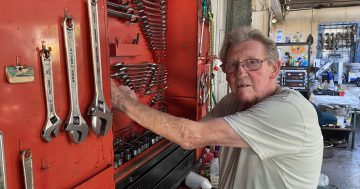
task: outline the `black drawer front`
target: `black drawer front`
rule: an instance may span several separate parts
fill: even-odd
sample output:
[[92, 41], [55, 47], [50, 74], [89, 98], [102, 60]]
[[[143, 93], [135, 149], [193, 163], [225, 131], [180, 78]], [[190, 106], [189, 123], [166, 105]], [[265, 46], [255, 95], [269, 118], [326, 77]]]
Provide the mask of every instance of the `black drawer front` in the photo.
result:
[[173, 189], [178, 187], [192, 169], [194, 165], [195, 159], [195, 151], [194, 151], [184, 160], [159, 183], [153, 188], [158, 189], [167, 189], [171, 188]]
[[116, 189], [122, 189], [126, 188], [131, 184], [133, 183], [143, 175], [149, 170], [151, 169], [164, 159], [179, 147], [179, 146], [175, 144], [171, 144], [170, 146], [154, 157], [148, 162], [138, 168], [123, 179], [120, 181], [116, 183]]
[[[167, 149], [163, 152], [167, 152], [171, 149], [172, 153], [161, 153], [156, 156], [152, 160], [140, 167], [128, 176], [116, 184], [116, 189], [132, 188], [135, 189], [147, 189], [152, 188], [159, 182], [164, 178], [185, 158], [191, 153], [191, 151], [185, 150], [178, 146], [174, 144]], [[175, 145], [177, 148], [173, 150]], [[158, 158], [159, 155], [162, 158]]]

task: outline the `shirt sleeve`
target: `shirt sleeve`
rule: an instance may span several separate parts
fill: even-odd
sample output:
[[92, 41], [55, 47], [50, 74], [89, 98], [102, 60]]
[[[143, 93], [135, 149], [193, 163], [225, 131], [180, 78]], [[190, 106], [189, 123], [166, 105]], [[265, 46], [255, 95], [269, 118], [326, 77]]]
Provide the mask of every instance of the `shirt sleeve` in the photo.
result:
[[257, 104], [247, 110], [241, 112], [237, 112], [231, 115], [225, 116], [224, 118], [228, 123], [250, 146], [259, 156], [261, 159], [265, 159], [282, 154], [288, 154], [300, 152], [305, 142], [305, 130], [304, 121], [300, 109], [292, 103], [290, 102], [278, 100], [265, 100]]

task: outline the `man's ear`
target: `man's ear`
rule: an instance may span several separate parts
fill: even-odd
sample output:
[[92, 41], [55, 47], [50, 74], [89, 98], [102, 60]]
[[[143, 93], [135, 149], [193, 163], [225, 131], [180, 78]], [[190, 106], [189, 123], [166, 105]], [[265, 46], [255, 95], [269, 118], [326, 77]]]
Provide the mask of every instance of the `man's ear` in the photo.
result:
[[277, 79], [278, 76], [280, 71], [281, 66], [281, 62], [282, 61], [278, 60], [272, 64], [272, 71], [270, 77], [272, 79]]

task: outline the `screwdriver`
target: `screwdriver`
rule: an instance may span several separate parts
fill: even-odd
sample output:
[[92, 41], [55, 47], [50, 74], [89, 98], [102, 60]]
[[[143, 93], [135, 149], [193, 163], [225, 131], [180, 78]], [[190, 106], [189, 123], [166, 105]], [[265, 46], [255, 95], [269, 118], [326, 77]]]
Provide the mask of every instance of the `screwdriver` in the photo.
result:
[[203, 41], [204, 27], [205, 22], [206, 18], [207, 7], [207, 3], [205, 2], [208, 0], [202, 0], [202, 23], [201, 30], [200, 43], [199, 52], [199, 56], [201, 56], [202, 50]]

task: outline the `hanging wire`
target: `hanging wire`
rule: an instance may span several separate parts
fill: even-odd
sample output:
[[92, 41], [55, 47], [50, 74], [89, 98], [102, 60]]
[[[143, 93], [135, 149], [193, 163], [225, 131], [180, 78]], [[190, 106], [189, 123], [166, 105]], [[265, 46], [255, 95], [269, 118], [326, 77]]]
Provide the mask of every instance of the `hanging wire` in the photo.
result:
[[312, 8], [312, 12], [311, 21], [311, 28], [310, 26], [311, 30], [310, 33], [311, 35], [313, 31], [312, 32], [313, 22], [314, 13], [313, 12], [314, 8]]

